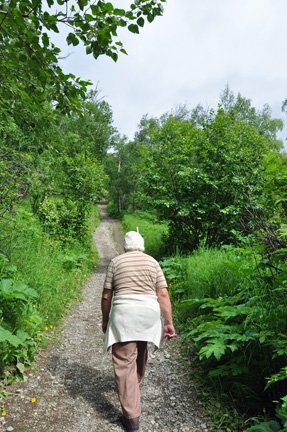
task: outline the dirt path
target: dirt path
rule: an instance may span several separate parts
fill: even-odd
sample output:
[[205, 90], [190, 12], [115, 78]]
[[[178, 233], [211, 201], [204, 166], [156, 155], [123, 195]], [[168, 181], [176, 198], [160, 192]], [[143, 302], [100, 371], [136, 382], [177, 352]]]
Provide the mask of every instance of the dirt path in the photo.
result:
[[[113, 371], [110, 354], [104, 357], [102, 349], [101, 315], [100, 306], [101, 293], [107, 265], [112, 258], [122, 252], [121, 238], [116, 221], [108, 217], [105, 206], [101, 206], [103, 220], [94, 234], [94, 238], [101, 262], [99, 270], [86, 283], [83, 293], [83, 299], [71, 312], [65, 323], [60, 338], [61, 344], [50, 344], [46, 350], [41, 350], [36, 361], [37, 371], [29, 371], [26, 382], [15, 383], [8, 389], [16, 395], [10, 396], [3, 401], [7, 415], [0, 420], [0, 432], [113, 432], [124, 431], [118, 420], [120, 412], [113, 376]], [[174, 355], [174, 343], [156, 353], [150, 352], [145, 380], [142, 389], [142, 405], [141, 432], [162, 431], [160, 432], [206, 432], [208, 429], [193, 391], [192, 383], [186, 381], [184, 374], [178, 366], [178, 361]], [[32, 403], [30, 398], [36, 398], [36, 402]]]

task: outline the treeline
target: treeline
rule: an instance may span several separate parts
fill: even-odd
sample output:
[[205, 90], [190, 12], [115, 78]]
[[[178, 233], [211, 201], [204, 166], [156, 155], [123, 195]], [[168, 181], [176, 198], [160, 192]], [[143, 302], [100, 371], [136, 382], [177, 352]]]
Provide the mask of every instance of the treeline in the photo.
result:
[[167, 278], [178, 326], [184, 341], [186, 358], [197, 358], [204, 373], [204, 382], [221, 401], [229, 403], [231, 407], [228, 414], [223, 411], [224, 403], [218, 411], [222, 418], [216, 424], [215, 431], [285, 431], [287, 426], [287, 398], [286, 391], [287, 349], [286, 337], [287, 325], [287, 302], [286, 298], [287, 280], [286, 260], [287, 250], [287, 175], [286, 154], [277, 134], [283, 127], [282, 120], [272, 118], [269, 106], [265, 105], [262, 110], [256, 110], [249, 99], [236, 95], [226, 86], [220, 97], [218, 109], [206, 112], [201, 105], [190, 111], [183, 106], [159, 118], [143, 117], [133, 142], [121, 142], [116, 145], [114, 153], [109, 155], [110, 194], [112, 199], [108, 207], [113, 214], [121, 214], [127, 230], [138, 226], [147, 239], [147, 251], [160, 259]]
[[96, 204], [107, 194], [107, 174], [104, 166], [107, 152], [116, 137], [116, 132], [112, 125], [112, 112], [110, 107], [100, 96], [98, 90], [87, 91], [92, 83], [63, 72], [61, 62], [64, 56], [53, 42], [53, 33], [59, 33], [64, 27], [69, 30], [66, 40], [68, 45], [76, 46], [80, 43], [96, 59], [101, 55], [106, 55], [116, 61], [120, 52], [125, 53], [123, 45], [116, 37], [118, 28], [126, 27], [131, 33], [138, 33], [146, 21], [151, 22], [163, 12], [163, 0], [133, 1], [127, 9], [117, 8], [111, 2], [79, 0], [70, 4], [61, 0], [44, 2], [32, 0], [3, 0], [0, 9], [0, 231], [0, 401], [5, 395], [5, 385], [16, 379], [23, 379], [25, 366], [32, 364], [37, 348], [45, 345], [51, 329], [57, 325], [73, 302], [79, 301], [82, 283], [96, 267], [97, 255], [91, 240], [91, 233], [99, 222], [100, 218]]
[[36, 136], [22, 124], [17, 124], [12, 117], [1, 122], [0, 143], [1, 188], [0, 193], [0, 349], [0, 373], [3, 385], [15, 379], [22, 379], [25, 367], [33, 362], [36, 350], [40, 346], [45, 346], [50, 330], [56, 327], [73, 302], [80, 299], [81, 284], [95, 268], [97, 261], [96, 248], [92, 243], [91, 234], [99, 220], [99, 213], [96, 205], [106, 193], [105, 184], [107, 178], [104, 167], [104, 157], [114, 134], [111, 109], [105, 101], [97, 100], [98, 91], [91, 91], [86, 99], [82, 101], [81, 115], [75, 114], [64, 116], [57, 127], [51, 124], [49, 129], [45, 130], [47, 145], [38, 143]]

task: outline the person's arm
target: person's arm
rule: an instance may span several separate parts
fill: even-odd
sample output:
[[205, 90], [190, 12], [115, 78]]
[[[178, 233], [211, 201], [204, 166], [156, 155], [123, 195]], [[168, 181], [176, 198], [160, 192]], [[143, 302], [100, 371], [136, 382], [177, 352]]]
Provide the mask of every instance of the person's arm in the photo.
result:
[[166, 288], [162, 288], [157, 290], [157, 295], [161, 311], [164, 318], [164, 337], [167, 337], [168, 340], [174, 337], [176, 333], [173, 325], [172, 316], [172, 309], [168, 291]]
[[111, 303], [113, 295], [113, 291], [110, 289], [104, 289], [102, 295], [101, 305], [102, 315], [102, 329], [103, 333], [106, 333], [107, 323], [108, 325], [110, 311], [111, 307]]

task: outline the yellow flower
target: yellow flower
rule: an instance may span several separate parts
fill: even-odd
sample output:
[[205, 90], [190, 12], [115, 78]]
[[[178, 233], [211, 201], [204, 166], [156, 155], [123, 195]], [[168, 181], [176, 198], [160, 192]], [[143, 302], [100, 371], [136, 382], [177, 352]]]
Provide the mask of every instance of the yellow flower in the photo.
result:
[[78, 298], [77, 301], [78, 302], [79, 302]]
[[96, 268], [96, 264], [94, 267]]
[[33, 305], [33, 308], [36, 308], [36, 305]]
[[86, 277], [86, 275], [83, 276]]
[[46, 332], [48, 329], [48, 327], [45, 327]]
[[2, 411], [2, 416], [6, 416], [6, 412], [4, 411]]
[[52, 330], [53, 326], [53, 325], [51, 325], [50, 327]]
[[41, 337], [39, 340], [40, 341], [42, 341]]
[[32, 403], [36, 402], [36, 398], [32, 398], [31, 401]]
[[89, 280], [89, 278], [86, 279]]

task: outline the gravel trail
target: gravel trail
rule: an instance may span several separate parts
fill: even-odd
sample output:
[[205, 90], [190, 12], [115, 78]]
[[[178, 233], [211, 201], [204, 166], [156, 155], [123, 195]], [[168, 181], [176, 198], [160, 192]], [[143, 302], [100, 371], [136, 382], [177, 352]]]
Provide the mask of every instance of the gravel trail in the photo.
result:
[[[27, 382], [13, 383], [8, 390], [14, 395], [6, 397], [3, 403], [7, 415], [0, 420], [0, 432], [120, 432], [124, 430], [118, 420], [121, 412], [116, 392], [110, 353], [103, 357], [103, 336], [101, 330], [101, 311], [100, 304], [102, 288], [108, 263], [115, 256], [123, 252], [122, 241], [117, 222], [109, 217], [105, 206], [101, 204], [102, 222], [94, 234], [94, 239], [100, 258], [100, 267], [85, 284], [83, 291], [83, 298], [72, 310], [65, 322], [60, 337], [60, 343], [50, 343], [47, 349], [41, 349], [37, 356], [36, 370], [27, 371]], [[208, 428], [199, 402], [196, 398], [192, 382], [188, 381], [176, 355], [176, 341], [172, 340], [164, 349], [154, 352], [150, 350], [146, 374], [142, 389], [142, 405], [141, 432], [207, 432]], [[31, 398], [36, 398], [36, 402], [32, 403]]]

